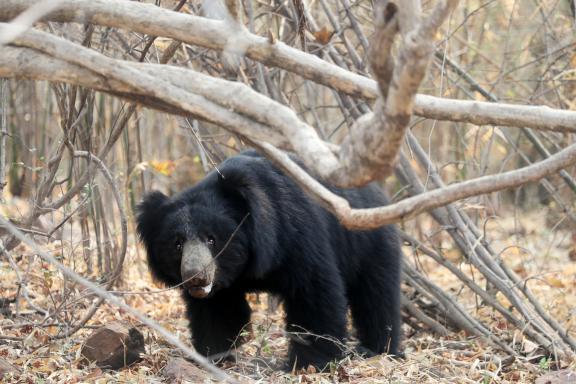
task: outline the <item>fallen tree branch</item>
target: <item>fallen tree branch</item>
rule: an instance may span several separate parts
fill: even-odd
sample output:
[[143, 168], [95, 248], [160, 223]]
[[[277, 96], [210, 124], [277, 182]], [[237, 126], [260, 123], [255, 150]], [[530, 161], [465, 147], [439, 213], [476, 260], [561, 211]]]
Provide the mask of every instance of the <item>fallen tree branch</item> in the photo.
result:
[[488, 327], [468, 313], [462, 304], [445, 292], [436, 284], [429, 280], [424, 278], [410, 263], [404, 262], [402, 267], [404, 278], [411, 284], [416, 284], [433, 295], [437, 299], [439, 304], [443, 307], [444, 312], [451, 313], [451, 319], [456, 322], [458, 327], [465, 330], [471, 334], [481, 337], [493, 345], [504, 351], [511, 356], [518, 355], [513, 349], [503, 341], [494, 335], [488, 328]]
[[[244, 84], [209, 76], [193, 70], [179, 67], [135, 62], [122, 62], [136, 71], [141, 71], [209, 99], [215, 103], [222, 103], [224, 107], [213, 119], [218, 119], [227, 114], [234, 113], [244, 115], [233, 118], [244, 118], [245, 124], [254, 126], [251, 131], [236, 129], [232, 132], [271, 143], [275, 146], [288, 150], [293, 149], [282, 132], [290, 135], [291, 131], [302, 127], [306, 129], [313, 129], [297, 117], [293, 110], [284, 105], [266, 97]], [[132, 88], [123, 82], [93, 72], [85, 68], [28, 48], [7, 46], [3, 48], [3, 55], [0, 55], [0, 77], [55, 81], [78, 85], [108, 93], [134, 101], [148, 107], [173, 114], [190, 115], [187, 111], [167, 103], [161, 99]], [[322, 142], [335, 153], [339, 150], [339, 146], [326, 142]]]
[[[513, 314], [512, 311], [506, 308], [492, 295], [478, 285], [474, 280], [470, 278], [457, 267], [435, 251], [420, 243], [420, 242], [404, 232], [399, 232], [402, 239], [410, 244], [414, 250], [422, 252], [447, 269], [452, 273], [486, 303], [502, 314], [509, 322], [522, 331], [529, 337], [540, 345], [547, 347], [552, 346], [551, 351], [553, 350], [554, 340], [545, 336], [537, 330], [533, 329], [532, 322], [526, 321], [521, 317], [520, 318]], [[507, 296], [512, 296], [512, 289], [501, 291]], [[487, 278], [490, 282], [490, 277], [483, 273]]]
[[[281, 68], [349, 95], [370, 99], [378, 98], [378, 87], [374, 80], [358, 75], [311, 55], [277, 41], [272, 44], [267, 38], [258, 36], [245, 31], [230, 30], [227, 21], [215, 20], [175, 12], [151, 5], [137, 2], [105, 0], [62, 0], [59, 10], [46, 16], [44, 20], [87, 23], [129, 30], [140, 33], [167, 37], [190, 44], [223, 51], [231, 45], [236, 45], [239, 52], [244, 52], [247, 57], [267, 65]], [[472, 123], [478, 125], [495, 125], [521, 127], [562, 132], [576, 132], [576, 112], [553, 109], [543, 106], [526, 106], [463, 100], [448, 99], [419, 94], [414, 101], [414, 114], [433, 119]], [[36, 0], [4, 0], [0, 9], [0, 21], [9, 21], [38, 1]]]

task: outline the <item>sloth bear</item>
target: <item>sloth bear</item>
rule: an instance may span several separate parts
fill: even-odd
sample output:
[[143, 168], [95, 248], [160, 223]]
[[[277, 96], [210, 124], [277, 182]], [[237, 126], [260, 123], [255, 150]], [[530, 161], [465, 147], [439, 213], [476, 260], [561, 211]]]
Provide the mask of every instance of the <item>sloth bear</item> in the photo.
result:
[[[342, 357], [342, 345], [347, 333], [347, 312], [350, 308], [361, 351], [371, 354], [398, 354], [400, 335], [400, 300], [401, 254], [399, 238], [393, 226], [385, 226], [376, 230], [350, 231], [343, 227], [334, 216], [304, 193], [298, 185], [255, 151], [246, 151], [225, 161], [196, 185], [170, 198], [157, 191], [149, 193], [138, 206], [137, 229], [147, 252], [149, 267], [156, 278], [170, 286], [181, 285], [195, 349], [207, 356], [222, 355], [235, 345], [243, 328], [249, 323], [251, 311], [245, 297], [245, 293], [263, 291], [278, 295], [282, 299], [286, 315], [286, 328], [291, 337], [288, 368], [314, 366], [322, 370], [329, 362]], [[386, 205], [387, 199], [375, 184], [358, 189], [328, 188], [347, 199], [353, 208], [364, 208]]]

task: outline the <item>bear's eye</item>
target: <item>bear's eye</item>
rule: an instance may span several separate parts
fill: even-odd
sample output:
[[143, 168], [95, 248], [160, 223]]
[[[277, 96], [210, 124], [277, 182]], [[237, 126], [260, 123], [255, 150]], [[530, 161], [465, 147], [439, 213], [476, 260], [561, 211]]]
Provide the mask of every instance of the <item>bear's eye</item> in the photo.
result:
[[177, 239], [175, 243], [175, 247], [176, 251], [181, 252], [183, 248], [183, 243], [181, 239]]
[[213, 246], [215, 245], [215, 241], [214, 237], [210, 236], [207, 236], [206, 238], [206, 242], [209, 246]]

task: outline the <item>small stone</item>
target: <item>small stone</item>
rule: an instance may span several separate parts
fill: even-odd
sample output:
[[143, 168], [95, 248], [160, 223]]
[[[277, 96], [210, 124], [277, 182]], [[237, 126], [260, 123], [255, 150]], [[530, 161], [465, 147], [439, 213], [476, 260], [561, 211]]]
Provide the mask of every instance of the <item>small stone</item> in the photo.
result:
[[119, 322], [113, 322], [94, 331], [92, 335], [86, 340], [82, 348], [81, 353], [85, 360], [83, 363], [87, 362], [91, 363], [95, 362], [98, 367], [110, 369], [119, 369], [130, 365], [140, 360], [140, 354], [145, 352], [144, 345], [144, 338], [142, 334], [138, 329], [131, 327]]
[[162, 375], [167, 378], [169, 382], [176, 382], [187, 381], [197, 383], [201, 383], [205, 381], [211, 382], [205, 372], [190, 362], [182, 358], [170, 358], [167, 362], [166, 366], [162, 369]]

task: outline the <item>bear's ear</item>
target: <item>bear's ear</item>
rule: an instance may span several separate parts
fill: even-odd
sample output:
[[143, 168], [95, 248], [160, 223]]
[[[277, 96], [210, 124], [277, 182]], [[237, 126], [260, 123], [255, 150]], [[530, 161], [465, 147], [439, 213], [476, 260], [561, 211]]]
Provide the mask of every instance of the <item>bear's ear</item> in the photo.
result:
[[159, 227], [164, 215], [163, 205], [168, 199], [168, 197], [159, 191], [154, 191], [147, 194], [142, 201], [137, 207], [137, 230], [140, 237], [149, 252], [151, 251], [151, 245], [155, 235], [155, 233]]
[[272, 268], [276, 259], [275, 255], [278, 245], [278, 238], [279, 224], [278, 215], [272, 201], [273, 182], [267, 180], [271, 169], [265, 164], [261, 158], [250, 157], [241, 155], [227, 160], [218, 177], [219, 184], [227, 191], [241, 197], [247, 205], [250, 214], [242, 225], [248, 225], [249, 234], [252, 244], [252, 249], [255, 259], [252, 264], [254, 274], [259, 278]]

